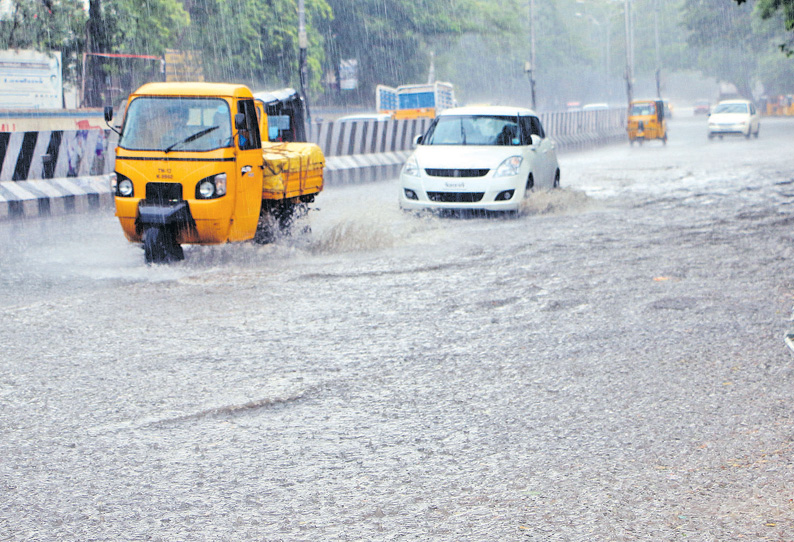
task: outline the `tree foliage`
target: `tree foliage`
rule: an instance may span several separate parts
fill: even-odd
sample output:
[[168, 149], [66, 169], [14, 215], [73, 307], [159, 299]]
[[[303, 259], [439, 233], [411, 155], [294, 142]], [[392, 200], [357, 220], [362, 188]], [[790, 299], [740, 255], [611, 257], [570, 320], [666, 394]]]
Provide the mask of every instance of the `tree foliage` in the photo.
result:
[[[739, 6], [733, 6], [720, 0], [686, 0], [683, 21], [688, 31], [688, 41], [691, 47], [698, 52], [698, 66], [706, 73], [714, 76], [721, 80], [735, 84], [740, 94], [752, 99], [755, 84], [762, 83], [766, 92], [793, 87], [791, 60], [780, 54], [778, 46], [782, 38], [780, 26], [774, 20], [781, 15], [766, 11], [774, 2], [759, 1], [755, 6], [749, 2], [741, 2]], [[762, 16], [772, 20], [762, 20]]]
[[[794, 0], [758, 0], [757, 5], [758, 12], [763, 19], [769, 19], [774, 17], [778, 12], [782, 12], [784, 17], [784, 24], [787, 31], [794, 31]], [[780, 44], [781, 49], [789, 56], [794, 55], [794, 38], [789, 36], [787, 41]], [[734, 0], [740, 5], [744, 4], [748, 0]]]
[[[207, 76], [214, 80], [245, 82], [257, 86], [276, 83], [298, 85], [298, 25], [297, 2], [293, 0], [195, 0], [190, 8], [191, 24], [180, 40], [183, 47], [201, 51]], [[317, 25], [331, 17], [331, 10], [325, 0], [306, 0], [307, 30], [310, 39], [308, 62], [313, 85], [319, 85], [324, 52], [322, 38], [316, 29]]]
[[326, 70], [337, 75], [340, 61], [346, 59], [357, 59], [359, 72], [359, 98], [374, 96], [374, 86], [378, 84], [396, 85], [423, 82], [427, 79], [432, 53], [441, 53], [454, 46], [462, 34], [490, 30], [507, 21], [504, 13], [493, 8], [492, 2], [476, 0], [327, 0], [335, 16], [322, 28], [328, 53]]
[[66, 80], [74, 80], [77, 70], [79, 55], [83, 50], [85, 43], [85, 26], [87, 17], [81, 0], [12, 0], [8, 18], [0, 21], [0, 49], [33, 49], [41, 51], [61, 51]]

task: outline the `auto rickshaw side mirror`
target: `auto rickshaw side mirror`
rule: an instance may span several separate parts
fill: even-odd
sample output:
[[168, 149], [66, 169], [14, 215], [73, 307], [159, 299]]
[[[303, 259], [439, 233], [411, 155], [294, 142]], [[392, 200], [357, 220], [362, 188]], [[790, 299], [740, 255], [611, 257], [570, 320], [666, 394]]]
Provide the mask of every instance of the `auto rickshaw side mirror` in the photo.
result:
[[236, 113], [234, 119], [235, 117], [235, 128], [238, 130], [242, 130], [247, 128], [246, 123], [246, 119], [245, 114], [241, 113]]
[[104, 109], [104, 118], [106, 123], [110, 123], [112, 121], [113, 117], [113, 107], [111, 106], [105, 106]]

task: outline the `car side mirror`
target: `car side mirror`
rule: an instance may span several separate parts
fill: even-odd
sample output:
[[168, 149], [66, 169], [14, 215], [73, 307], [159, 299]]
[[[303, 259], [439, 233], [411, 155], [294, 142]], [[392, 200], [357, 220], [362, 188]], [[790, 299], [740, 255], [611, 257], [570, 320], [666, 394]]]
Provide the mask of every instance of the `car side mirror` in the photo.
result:
[[424, 135], [420, 134], [415, 136], [413, 142], [413, 146], [415, 147], [422, 144]]
[[243, 130], [247, 128], [246, 123], [246, 119], [245, 114], [241, 113], [237, 113], [234, 118], [235, 120], [235, 128], [238, 130]]
[[531, 137], [531, 145], [534, 146], [538, 146], [542, 143], [542, 138], [538, 135], [536, 134], [532, 134]]
[[105, 106], [104, 109], [104, 118], [106, 123], [110, 123], [112, 121], [113, 117], [113, 107], [111, 106]]

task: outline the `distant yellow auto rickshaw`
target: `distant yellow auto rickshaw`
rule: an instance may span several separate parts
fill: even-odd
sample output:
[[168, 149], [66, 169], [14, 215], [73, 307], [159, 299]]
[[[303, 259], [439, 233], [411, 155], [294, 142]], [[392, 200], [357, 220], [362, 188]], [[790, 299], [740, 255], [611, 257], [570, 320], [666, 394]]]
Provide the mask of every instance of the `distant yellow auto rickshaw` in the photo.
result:
[[636, 100], [631, 102], [627, 126], [629, 140], [632, 146], [636, 140], [640, 144], [648, 140], [660, 139], [666, 146], [667, 140], [667, 128], [664, 110], [664, 104], [662, 100]]

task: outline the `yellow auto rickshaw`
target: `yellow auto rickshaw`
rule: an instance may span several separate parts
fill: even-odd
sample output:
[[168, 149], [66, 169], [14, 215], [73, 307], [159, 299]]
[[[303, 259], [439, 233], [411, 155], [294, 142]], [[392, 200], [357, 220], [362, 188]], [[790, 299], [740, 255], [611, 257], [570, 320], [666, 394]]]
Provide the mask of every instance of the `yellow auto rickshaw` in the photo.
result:
[[627, 126], [629, 141], [632, 146], [636, 140], [641, 145], [644, 141], [656, 139], [660, 139], [666, 146], [667, 140], [667, 127], [665, 117], [663, 100], [636, 100], [631, 102]]
[[[292, 217], [310, 203], [323, 188], [324, 157], [318, 145], [294, 141], [300, 136], [290, 132], [289, 141], [266, 141], [271, 129], [287, 139], [279, 130], [291, 124], [276, 116], [272, 118], [273, 126], [269, 126], [265, 100], [256, 99], [244, 85], [197, 82], [179, 83], [147, 83], [129, 97], [116, 154], [115, 172], [111, 177], [111, 188], [115, 198], [116, 215], [128, 240], [142, 244], [146, 263], [162, 263], [183, 260], [182, 244], [213, 244], [251, 240], [268, 242], [275, 221], [281, 229], [288, 228]], [[107, 123], [113, 120], [113, 110], [109, 107], [104, 111]]]

